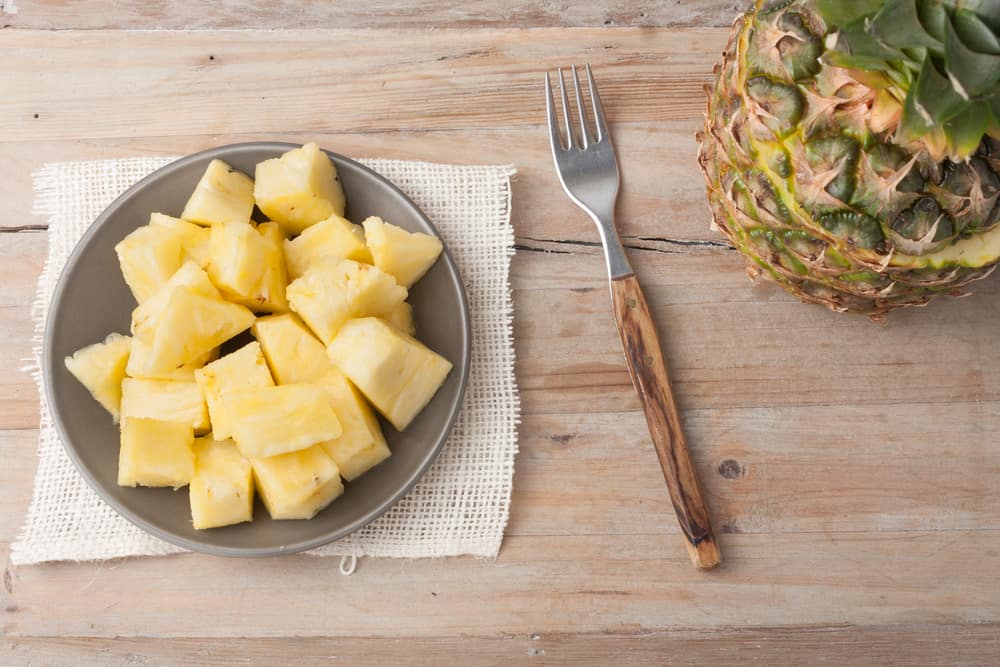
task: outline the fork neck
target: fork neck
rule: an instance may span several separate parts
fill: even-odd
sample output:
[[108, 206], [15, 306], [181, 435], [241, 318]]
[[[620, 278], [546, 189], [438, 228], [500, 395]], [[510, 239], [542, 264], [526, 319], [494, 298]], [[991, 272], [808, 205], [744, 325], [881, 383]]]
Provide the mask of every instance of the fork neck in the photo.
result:
[[634, 271], [629, 261], [615, 225], [615, 217], [613, 211], [607, 212], [595, 212], [587, 211], [596, 223], [601, 238], [607, 264], [609, 279], [613, 281], [633, 275]]

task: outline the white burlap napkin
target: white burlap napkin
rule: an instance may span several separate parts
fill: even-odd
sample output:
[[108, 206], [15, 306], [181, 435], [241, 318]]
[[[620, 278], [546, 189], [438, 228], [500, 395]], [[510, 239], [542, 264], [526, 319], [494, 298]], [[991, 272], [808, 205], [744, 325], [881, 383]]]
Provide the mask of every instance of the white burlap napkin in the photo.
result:
[[[516, 171], [511, 166], [458, 166], [386, 160], [362, 160], [368, 166], [394, 182], [420, 206], [437, 227], [454, 256], [466, 285], [472, 320], [472, 361], [465, 403], [444, 451], [419, 484], [398, 504], [378, 520], [345, 539], [309, 553], [321, 555], [395, 557], [433, 557], [463, 555], [496, 558], [508, 516], [519, 415], [519, 400], [515, 383], [509, 263], [514, 251], [514, 235], [510, 222], [511, 178]], [[79, 561], [177, 553], [184, 550], [150, 536], [122, 518], [91, 490], [65, 453], [42, 396], [38, 467], [32, 500], [20, 538], [12, 547], [11, 559], [16, 565], [61, 560]], [[46, 164], [35, 173], [36, 213], [48, 217], [49, 256], [41, 276], [33, 315], [37, 328], [31, 369], [42, 390], [39, 371], [41, 333], [54, 286], [71, 250], [86, 228], [113, 199], [142, 177], [175, 158], [142, 158]]]

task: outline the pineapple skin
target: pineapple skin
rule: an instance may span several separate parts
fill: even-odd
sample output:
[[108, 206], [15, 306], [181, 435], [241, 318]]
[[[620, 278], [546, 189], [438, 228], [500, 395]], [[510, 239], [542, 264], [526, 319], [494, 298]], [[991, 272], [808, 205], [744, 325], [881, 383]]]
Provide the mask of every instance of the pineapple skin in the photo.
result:
[[310, 383], [259, 388], [252, 390], [227, 393], [223, 397], [223, 403], [231, 421], [233, 436], [242, 454], [247, 458], [264, 458], [308, 448], [318, 443], [339, 437], [342, 431], [341, 426], [322, 389]]
[[344, 216], [345, 197], [334, 165], [327, 155], [314, 143], [310, 143], [289, 151], [280, 157], [264, 161], [256, 165], [254, 195], [258, 207], [270, 219], [279, 223], [291, 234], [299, 234], [309, 227], [333, 215]]
[[379, 318], [363, 318], [349, 321], [340, 330], [337, 336], [328, 347], [328, 354], [338, 368], [397, 430], [403, 431], [431, 399], [443, 383], [453, 366], [450, 362], [415, 339], [399, 331]]
[[775, 2], [760, 0], [737, 22], [708, 92], [708, 106], [699, 155], [715, 225], [746, 258], [750, 277], [766, 276], [803, 301], [879, 319], [896, 308], [924, 306], [937, 294], [962, 295], [967, 286], [991, 274], [1000, 258], [1000, 206], [996, 205], [1000, 181], [1000, 141], [986, 136], [972, 159], [958, 162], [933, 157], [941, 148], [916, 142], [896, 143], [896, 128], [903, 110], [878, 87], [870, 88], [864, 80], [882, 75], [829, 65], [828, 37], [833, 33], [810, 1]]
[[347, 259], [372, 264], [372, 255], [366, 244], [365, 234], [363, 228], [338, 215], [332, 216], [309, 227], [293, 240], [285, 240], [284, 246], [289, 278], [293, 280], [302, 276], [314, 263], [331, 258]]
[[111, 333], [101, 342], [82, 348], [63, 360], [67, 370], [77, 378], [91, 394], [111, 415], [114, 423], [118, 423], [120, 418], [122, 397], [122, 381], [124, 380], [127, 366], [130, 361], [133, 339], [116, 333]]
[[427, 273], [437, 260], [443, 249], [443, 244], [437, 237], [419, 232], [410, 232], [385, 222], [380, 217], [372, 216], [362, 222], [374, 265], [395, 278], [398, 284], [408, 289]]
[[254, 485], [251, 464], [241, 455], [233, 440], [216, 440], [214, 435], [194, 439], [194, 473], [189, 485], [189, 494], [193, 527], [200, 530], [253, 521]]
[[265, 458], [251, 459], [256, 488], [272, 519], [279, 520], [309, 520], [343, 493], [344, 489], [339, 470], [334, 462], [318, 444], [306, 449]]
[[211, 426], [207, 407], [201, 390], [195, 382], [125, 378], [122, 382], [121, 416], [123, 420], [129, 418], [146, 418], [161, 421], [182, 423], [201, 433], [207, 432]]
[[249, 223], [254, 204], [253, 190], [255, 186], [251, 178], [222, 161], [217, 159], [211, 161], [184, 208], [181, 219], [207, 226], [233, 222]]
[[244, 391], [252, 388], [275, 386], [259, 344], [255, 341], [193, 372], [194, 378], [205, 398], [215, 439], [223, 440], [231, 438], [233, 430], [232, 421], [223, 400], [225, 394], [236, 391]]
[[121, 446], [119, 454], [118, 485], [123, 486], [171, 487], [178, 488], [187, 485], [195, 474], [195, 464], [193, 448], [193, 434], [190, 424], [127, 416], [123, 419], [121, 431]]
[[380, 316], [390, 312], [406, 299], [408, 293], [405, 287], [397, 285], [393, 277], [373, 266], [348, 260], [340, 260], [335, 262], [321, 263], [313, 266], [301, 277], [290, 284], [286, 291], [291, 309], [298, 314], [322, 342], [329, 344], [343, 323], [350, 319], [371, 316]]

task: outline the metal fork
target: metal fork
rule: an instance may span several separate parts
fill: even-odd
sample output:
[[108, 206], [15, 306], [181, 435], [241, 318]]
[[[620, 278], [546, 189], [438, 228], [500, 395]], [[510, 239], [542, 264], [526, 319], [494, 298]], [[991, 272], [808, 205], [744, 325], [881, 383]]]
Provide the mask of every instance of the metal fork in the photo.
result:
[[691, 559], [696, 567], [706, 569], [719, 565], [720, 555], [695, 469], [691, 460], [670, 385], [667, 368], [647, 302], [626, 255], [615, 227], [615, 207], [620, 182], [618, 165], [608, 126], [589, 63], [586, 68], [595, 128], [590, 129], [575, 65], [571, 69], [579, 127], [576, 137], [562, 69], [558, 69], [559, 88], [565, 125], [565, 144], [561, 137], [549, 74], [545, 75], [547, 116], [553, 156], [558, 176], [567, 195], [595, 221], [604, 247], [615, 315], [631, 379], [642, 400], [647, 423]]

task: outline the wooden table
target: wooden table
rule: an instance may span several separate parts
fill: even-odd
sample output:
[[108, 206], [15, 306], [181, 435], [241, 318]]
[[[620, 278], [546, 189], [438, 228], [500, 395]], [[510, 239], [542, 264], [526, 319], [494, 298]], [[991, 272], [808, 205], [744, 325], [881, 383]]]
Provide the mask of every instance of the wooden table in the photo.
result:
[[[799, 304], [775, 288], [748, 284], [741, 258], [711, 230], [695, 153], [703, 90], [739, 3], [727, 0], [509, 3], [371, 0], [196, 3], [128, 0], [3, 0], [0, 18], [0, 202], [0, 369], [0, 488], [5, 494], [0, 516], [0, 664], [156, 663], [330, 661], [454, 663], [810, 664], [997, 664], [1000, 660], [1000, 354], [1000, 279], [984, 282], [975, 296], [897, 315], [885, 326]], [[312, 140], [349, 155], [517, 165], [513, 216], [519, 249], [511, 272], [516, 304], [517, 373], [524, 409], [511, 519], [497, 562], [364, 560], [352, 578], [338, 575], [339, 561], [302, 556], [240, 562], [198, 555], [14, 568], [8, 554], [30, 500], [39, 405], [32, 381], [18, 370], [30, 349], [29, 307], [46, 248], [44, 220], [31, 214], [31, 171], [46, 161], [180, 153], [248, 139]], [[661, 329], [691, 443], [711, 506], [726, 563], [717, 572], [696, 572], [688, 562], [617, 339], [596, 231], [557, 187], [543, 124], [541, 73], [557, 64], [592, 62], [613, 122], [624, 174], [619, 223]]]

